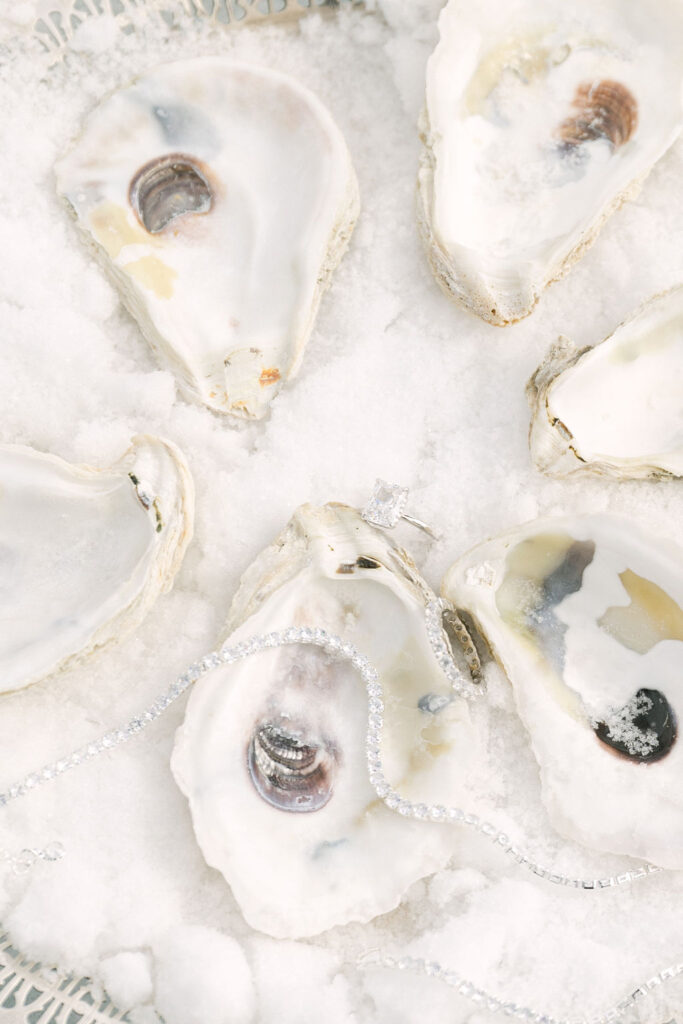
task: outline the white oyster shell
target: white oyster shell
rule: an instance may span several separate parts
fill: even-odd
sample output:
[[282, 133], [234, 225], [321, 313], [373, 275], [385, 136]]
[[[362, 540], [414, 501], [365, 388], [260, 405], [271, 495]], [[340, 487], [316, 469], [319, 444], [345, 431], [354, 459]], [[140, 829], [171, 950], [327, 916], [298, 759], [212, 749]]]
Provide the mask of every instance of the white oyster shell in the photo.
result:
[[545, 286], [562, 275], [593, 242], [606, 218], [626, 199], [634, 196], [653, 165], [674, 142], [682, 126], [683, 9], [672, 0], [645, 6], [637, 0], [578, 0], [570, 5], [560, 0], [508, 0], [503, 5], [497, 0], [450, 0], [439, 18], [440, 40], [428, 64], [425, 108], [421, 125], [424, 148], [419, 177], [420, 222], [435, 276], [449, 296], [496, 326], [508, 324], [529, 315]]
[[474, 548], [447, 572], [442, 593], [459, 608], [470, 613], [511, 682], [519, 714], [529, 732], [532, 746], [540, 767], [544, 803], [557, 830], [591, 848], [643, 858], [667, 868], [683, 868], [683, 800], [680, 783], [683, 772], [683, 740], [677, 737], [677, 723], [683, 722], [683, 552], [673, 544], [646, 536], [630, 522], [603, 515], [538, 520]]
[[162, 65], [106, 99], [90, 115], [83, 136], [57, 166], [58, 188], [72, 206], [82, 227], [95, 246], [151, 346], [169, 362], [186, 392], [216, 412], [260, 418], [284, 381], [296, 373], [324, 290], [347, 245], [359, 209], [357, 184], [345, 141], [326, 108], [313, 94], [286, 75], [220, 58], [203, 58]]
[[[172, 760], [174, 777], [189, 800], [197, 840], [208, 863], [223, 872], [249, 924], [276, 937], [304, 937], [350, 921], [366, 921], [397, 906], [406, 888], [448, 861], [458, 837], [450, 828], [399, 817], [378, 799], [367, 777], [365, 742], [368, 709], [364, 683], [350, 663], [308, 646], [264, 650], [241, 662], [219, 667], [196, 684], [189, 701], [185, 721], [178, 733]], [[300, 507], [283, 533], [245, 573], [227, 622], [231, 645], [256, 634], [298, 626], [320, 627], [351, 641], [378, 669], [385, 693], [385, 724], [382, 753], [387, 780], [410, 800], [445, 803], [457, 795], [462, 766], [473, 753], [466, 701], [448, 702], [450, 687], [430, 648], [425, 625], [425, 602], [435, 598], [406, 554], [381, 531], [365, 523], [354, 508], [335, 504]], [[274, 724], [320, 745], [329, 761], [322, 789], [311, 794], [319, 810], [282, 810], [259, 795], [248, 766], [252, 737], [262, 724]], [[438, 714], [418, 709], [418, 701], [430, 693], [447, 699]]]
[[59, 458], [20, 446], [0, 446], [0, 692], [15, 690], [66, 668], [138, 626], [159, 594], [169, 589], [193, 532], [194, 488], [184, 459], [176, 446], [153, 437], [141, 436], [112, 468], [102, 469], [72, 465]]
[[559, 477], [583, 469], [623, 478], [683, 476], [683, 287], [678, 287], [647, 302], [606, 340], [591, 349], [577, 350], [563, 338], [550, 352], [529, 383], [527, 391], [532, 411], [530, 442], [532, 457], [539, 470]]

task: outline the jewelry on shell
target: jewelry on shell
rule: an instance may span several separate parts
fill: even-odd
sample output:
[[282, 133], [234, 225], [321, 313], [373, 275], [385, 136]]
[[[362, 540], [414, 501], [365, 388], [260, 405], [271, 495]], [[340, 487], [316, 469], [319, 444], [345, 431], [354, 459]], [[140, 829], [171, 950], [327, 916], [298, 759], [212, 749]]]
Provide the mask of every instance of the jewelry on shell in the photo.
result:
[[371, 497], [361, 512], [361, 517], [369, 524], [390, 530], [395, 527], [401, 519], [416, 527], [436, 541], [440, 538], [439, 534], [421, 520], [405, 512], [409, 493], [408, 489], [395, 484], [389, 484], [378, 477]]
[[[651, 863], [619, 874], [593, 878], [571, 877], [541, 865], [516, 845], [504, 831], [478, 815], [453, 806], [427, 804], [406, 799], [386, 781], [381, 753], [381, 743], [384, 726], [384, 695], [379, 673], [359, 649], [342, 637], [315, 626], [303, 626], [255, 635], [233, 646], [227, 642], [191, 665], [142, 712], [67, 756], [50, 763], [22, 778], [0, 794], [0, 808], [27, 794], [31, 790], [126, 743], [145, 730], [201, 678], [221, 665], [234, 663], [268, 649], [296, 645], [321, 647], [330, 656], [348, 660], [362, 677], [367, 696], [366, 760], [369, 781], [386, 808], [407, 818], [448, 825], [463, 825], [479, 833], [528, 871], [552, 884], [587, 891], [612, 888], [646, 878], [663, 870]], [[538, 1024], [608, 1024], [615, 1021], [641, 997], [664, 982], [683, 973], [683, 963], [665, 969], [640, 986], [629, 997], [601, 1015], [571, 1021], [559, 1019], [493, 996], [439, 963], [411, 957], [394, 958], [372, 951], [359, 959], [358, 967], [376, 966], [415, 972], [435, 977], [454, 987], [458, 994], [491, 1011]], [[431, 648], [452, 689], [453, 695], [468, 700], [480, 698], [484, 692], [481, 667], [473, 642], [454, 609], [441, 597], [425, 605], [425, 625]], [[402, 518], [433, 536], [437, 535], [425, 524], [404, 514], [408, 490], [378, 481], [373, 497], [361, 514], [367, 522], [391, 530]], [[27, 870], [38, 860], [55, 861], [65, 854], [60, 843], [52, 843], [43, 850], [26, 849], [14, 858], [4, 857], [20, 870]], [[471, 678], [467, 677], [454, 660], [450, 640], [442, 624], [445, 617], [462, 646]]]

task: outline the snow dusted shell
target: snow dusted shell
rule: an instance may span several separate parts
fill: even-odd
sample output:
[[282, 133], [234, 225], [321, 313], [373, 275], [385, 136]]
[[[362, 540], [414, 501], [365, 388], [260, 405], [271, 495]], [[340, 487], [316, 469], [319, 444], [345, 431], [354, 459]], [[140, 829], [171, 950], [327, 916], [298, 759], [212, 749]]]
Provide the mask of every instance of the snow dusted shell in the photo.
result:
[[[447, 862], [457, 840], [448, 828], [395, 815], [378, 798], [368, 780], [365, 749], [368, 707], [364, 684], [350, 663], [316, 648], [296, 646], [266, 650], [206, 674], [193, 690], [171, 762], [175, 778], [189, 800], [197, 840], [208, 863], [223, 873], [250, 925], [275, 937], [304, 937], [350, 921], [365, 921], [394, 908], [409, 885]], [[378, 669], [386, 697], [382, 755], [387, 780], [409, 799], [443, 802], [457, 792], [463, 758], [473, 756], [466, 701], [450, 701], [450, 686], [431, 650], [425, 626], [425, 603], [435, 598], [405, 552], [348, 506], [332, 504], [321, 507], [301, 506], [277, 541], [262, 553], [244, 575], [227, 621], [231, 646], [251, 636], [293, 626], [321, 627], [352, 642]]]
[[469, 612], [511, 681], [519, 714], [528, 730], [541, 773], [543, 800], [559, 832], [596, 849], [643, 858], [665, 867], [683, 869], [683, 742], [677, 733], [683, 717], [683, 552], [673, 544], [647, 536], [627, 521], [603, 515], [537, 520], [473, 549], [447, 572], [442, 593], [460, 609]]
[[421, 125], [424, 147], [419, 176], [419, 216], [436, 280], [453, 299], [494, 325], [506, 325], [529, 314], [546, 285], [561, 276], [594, 241], [604, 221], [625, 200], [634, 196], [652, 167], [677, 138], [682, 125], [683, 9], [671, 0], [648, 6], [636, 0], [543, 1], [450, 0], [439, 18], [440, 41], [428, 64], [425, 108]]
[[184, 458], [175, 446], [153, 437], [142, 436], [109, 470], [72, 465], [57, 457], [19, 446], [0, 446], [0, 692], [15, 690], [68, 667], [138, 626], [160, 593], [169, 590], [192, 534], [194, 490]]
[[245, 417], [261, 417], [285, 380], [297, 372], [322, 294], [347, 245], [358, 211], [357, 184], [345, 141], [326, 108], [312, 93], [284, 74], [219, 58], [203, 58], [161, 66], [104, 100], [90, 115], [82, 138], [57, 167], [58, 186], [119, 287], [123, 300], [152, 346], [170, 364], [187, 393], [214, 411]]
[[530, 444], [533, 460], [541, 471], [562, 477], [583, 468], [619, 477], [683, 476], [683, 287], [678, 287], [647, 302], [606, 340], [591, 349], [577, 350], [564, 338], [554, 346], [529, 383], [527, 391], [532, 411]]

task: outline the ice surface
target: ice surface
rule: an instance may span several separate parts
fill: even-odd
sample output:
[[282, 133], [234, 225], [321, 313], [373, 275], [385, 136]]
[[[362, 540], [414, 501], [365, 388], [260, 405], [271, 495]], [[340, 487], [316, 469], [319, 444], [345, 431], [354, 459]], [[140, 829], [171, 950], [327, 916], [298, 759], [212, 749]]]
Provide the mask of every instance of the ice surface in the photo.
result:
[[[678, 535], [683, 501], [680, 484], [545, 480], [531, 468], [524, 383], [560, 332], [580, 346], [600, 340], [643, 299], [683, 279], [683, 145], [675, 146], [649, 178], [638, 200], [613, 216], [596, 244], [565, 280], [549, 288], [528, 320], [503, 330], [482, 323], [454, 307], [437, 289], [419, 245], [414, 211], [424, 64], [435, 40], [436, 1], [384, 0], [373, 14], [359, 11], [237, 31], [188, 20], [182, 33], [139, 15], [135, 34], [113, 34], [110, 18], [85, 24], [66, 63], [47, 71], [30, 49], [16, 48], [0, 68], [0, 400], [2, 441], [30, 444], [72, 460], [106, 465], [138, 430], [165, 435], [184, 448], [197, 484], [197, 530], [176, 583], [133, 637], [79, 671], [1, 699], [1, 786], [115, 726], [163, 691], [181, 668], [214, 645], [240, 574], [303, 501], [365, 503], [377, 476], [411, 487], [410, 510], [444, 536], [431, 547], [422, 534], [400, 526], [401, 536], [435, 588], [454, 558], [476, 542], [536, 515], [608, 510], [632, 516], [655, 533]], [[513, 866], [481, 837], [463, 834], [461, 854], [448, 870], [411, 888], [399, 910], [367, 926], [339, 928], [309, 943], [274, 942], [249, 931], [221, 877], [206, 867], [193, 839], [188, 809], [168, 770], [173, 734], [182, 717], [182, 701], [140, 738], [12, 804], [0, 815], [0, 846], [13, 849], [61, 840], [67, 856], [19, 877], [0, 875], [0, 918], [25, 952], [91, 975], [131, 1008], [135, 1024], [150, 1024], [162, 1012], [168, 1023], [295, 1024], [308, 1019], [337, 1024], [486, 1024], [492, 1018], [432, 979], [355, 966], [356, 956], [367, 948], [435, 957], [498, 995], [561, 1016], [596, 1013], [682, 954], [683, 876], [667, 873], [630, 888], [589, 894], [554, 889]], [[236, 428], [178, 397], [171, 373], [159, 367], [55, 195], [52, 166], [98, 98], [158, 61], [211, 53], [229, 54], [292, 73], [321, 96], [347, 136], [360, 181], [363, 210], [352, 243], [323, 302], [300, 376], [280, 394], [266, 423]], [[564, 844], [549, 828], [540, 801], [536, 767], [501, 674], [489, 670], [489, 700], [483, 728], [488, 752], [472, 785], [471, 805], [519, 838], [527, 835], [537, 857], [573, 873], [604, 875], [633, 866]], [[642, 1001], [641, 1021], [662, 1024], [683, 1007], [683, 985], [674, 982], [660, 997]], [[3, 22], [5, 32], [27, 21], [25, 2]]]

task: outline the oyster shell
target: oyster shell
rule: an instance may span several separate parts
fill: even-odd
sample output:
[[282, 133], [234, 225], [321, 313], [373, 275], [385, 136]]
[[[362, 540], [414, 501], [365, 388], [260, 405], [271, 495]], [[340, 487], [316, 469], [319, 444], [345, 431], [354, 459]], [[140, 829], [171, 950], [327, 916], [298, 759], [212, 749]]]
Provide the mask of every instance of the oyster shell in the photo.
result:
[[146, 435], [135, 439], [129, 450], [108, 470], [72, 465], [59, 458], [20, 446], [0, 446], [0, 623], [0, 692], [16, 690], [55, 672], [62, 671], [138, 626], [160, 593], [169, 590], [192, 534], [194, 489], [185, 460], [175, 445]]
[[[378, 798], [368, 779], [365, 749], [368, 707], [364, 684], [351, 664], [311, 646], [264, 650], [243, 661], [216, 668], [194, 687], [172, 756], [173, 775], [188, 798], [197, 840], [207, 862], [224, 874], [249, 924], [276, 937], [303, 937], [351, 921], [365, 921], [394, 908], [409, 885], [447, 862], [457, 840], [451, 831], [425, 821], [409, 821], [391, 812]], [[425, 604], [434, 597], [405, 552], [348, 506], [300, 507], [282, 534], [246, 571], [232, 605], [227, 628], [231, 646], [250, 636], [299, 625], [323, 628], [352, 642], [378, 669], [386, 696], [382, 755], [387, 780], [407, 798], [440, 802], [452, 797], [474, 741], [466, 701], [451, 701], [451, 688], [430, 647], [425, 621]]]
[[186, 392], [216, 412], [260, 418], [285, 380], [297, 372], [324, 288], [345, 250], [358, 212], [358, 188], [345, 141], [326, 108], [312, 93], [284, 74], [219, 58], [203, 58], [162, 65], [104, 100], [89, 117], [83, 136], [57, 166], [58, 190], [69, 202], [153, 349], [165, 357]]
[[436, 280], [450, 297], [492, 324], [506, 325], [529, 315], [545, 286], [564, 274], [594, 240], [607, 217], [626, 199], [635, 196], [648, 172], [679, 135], [682, 123], [683, 11], [671, 0], [646, 8], [636, 0], [581, 1], [571, 4], [548, 0], [540, 6], [527, 0], [466, 2], [451, 0], [439, 16], [440, 40], [427, 66], [426, 106], [420, 123], [424, 146], [418, 182], [420, 223]]
[[647, 302], [607, 339], [593, 348], [578, 350], [563, 338], [555, 345], [530, 381], [527, 390], [532, 412], [530, 443], [532, 458], [540, 471], [561, 477], [582, 469], [623, 478], [683, 476], [683, 287], [678, 287]]
[[532, 747], [540, 767], [543, 799], [555, 828], [565, 835], [596, 849], [643, 858], [667, 868], [683, 868], [683, 803], [679, 784], [683, 769], [683, 743], [678, 736], [678, 724], [683, 718], [683, 552], [671, 543], [653, 540], [627, 521], [605, 515], [539, 519], [473, 549], [449, 570], [443, 584], [443, 595], [470, 614], [510, 679], [518, 711], [530, 735]]

